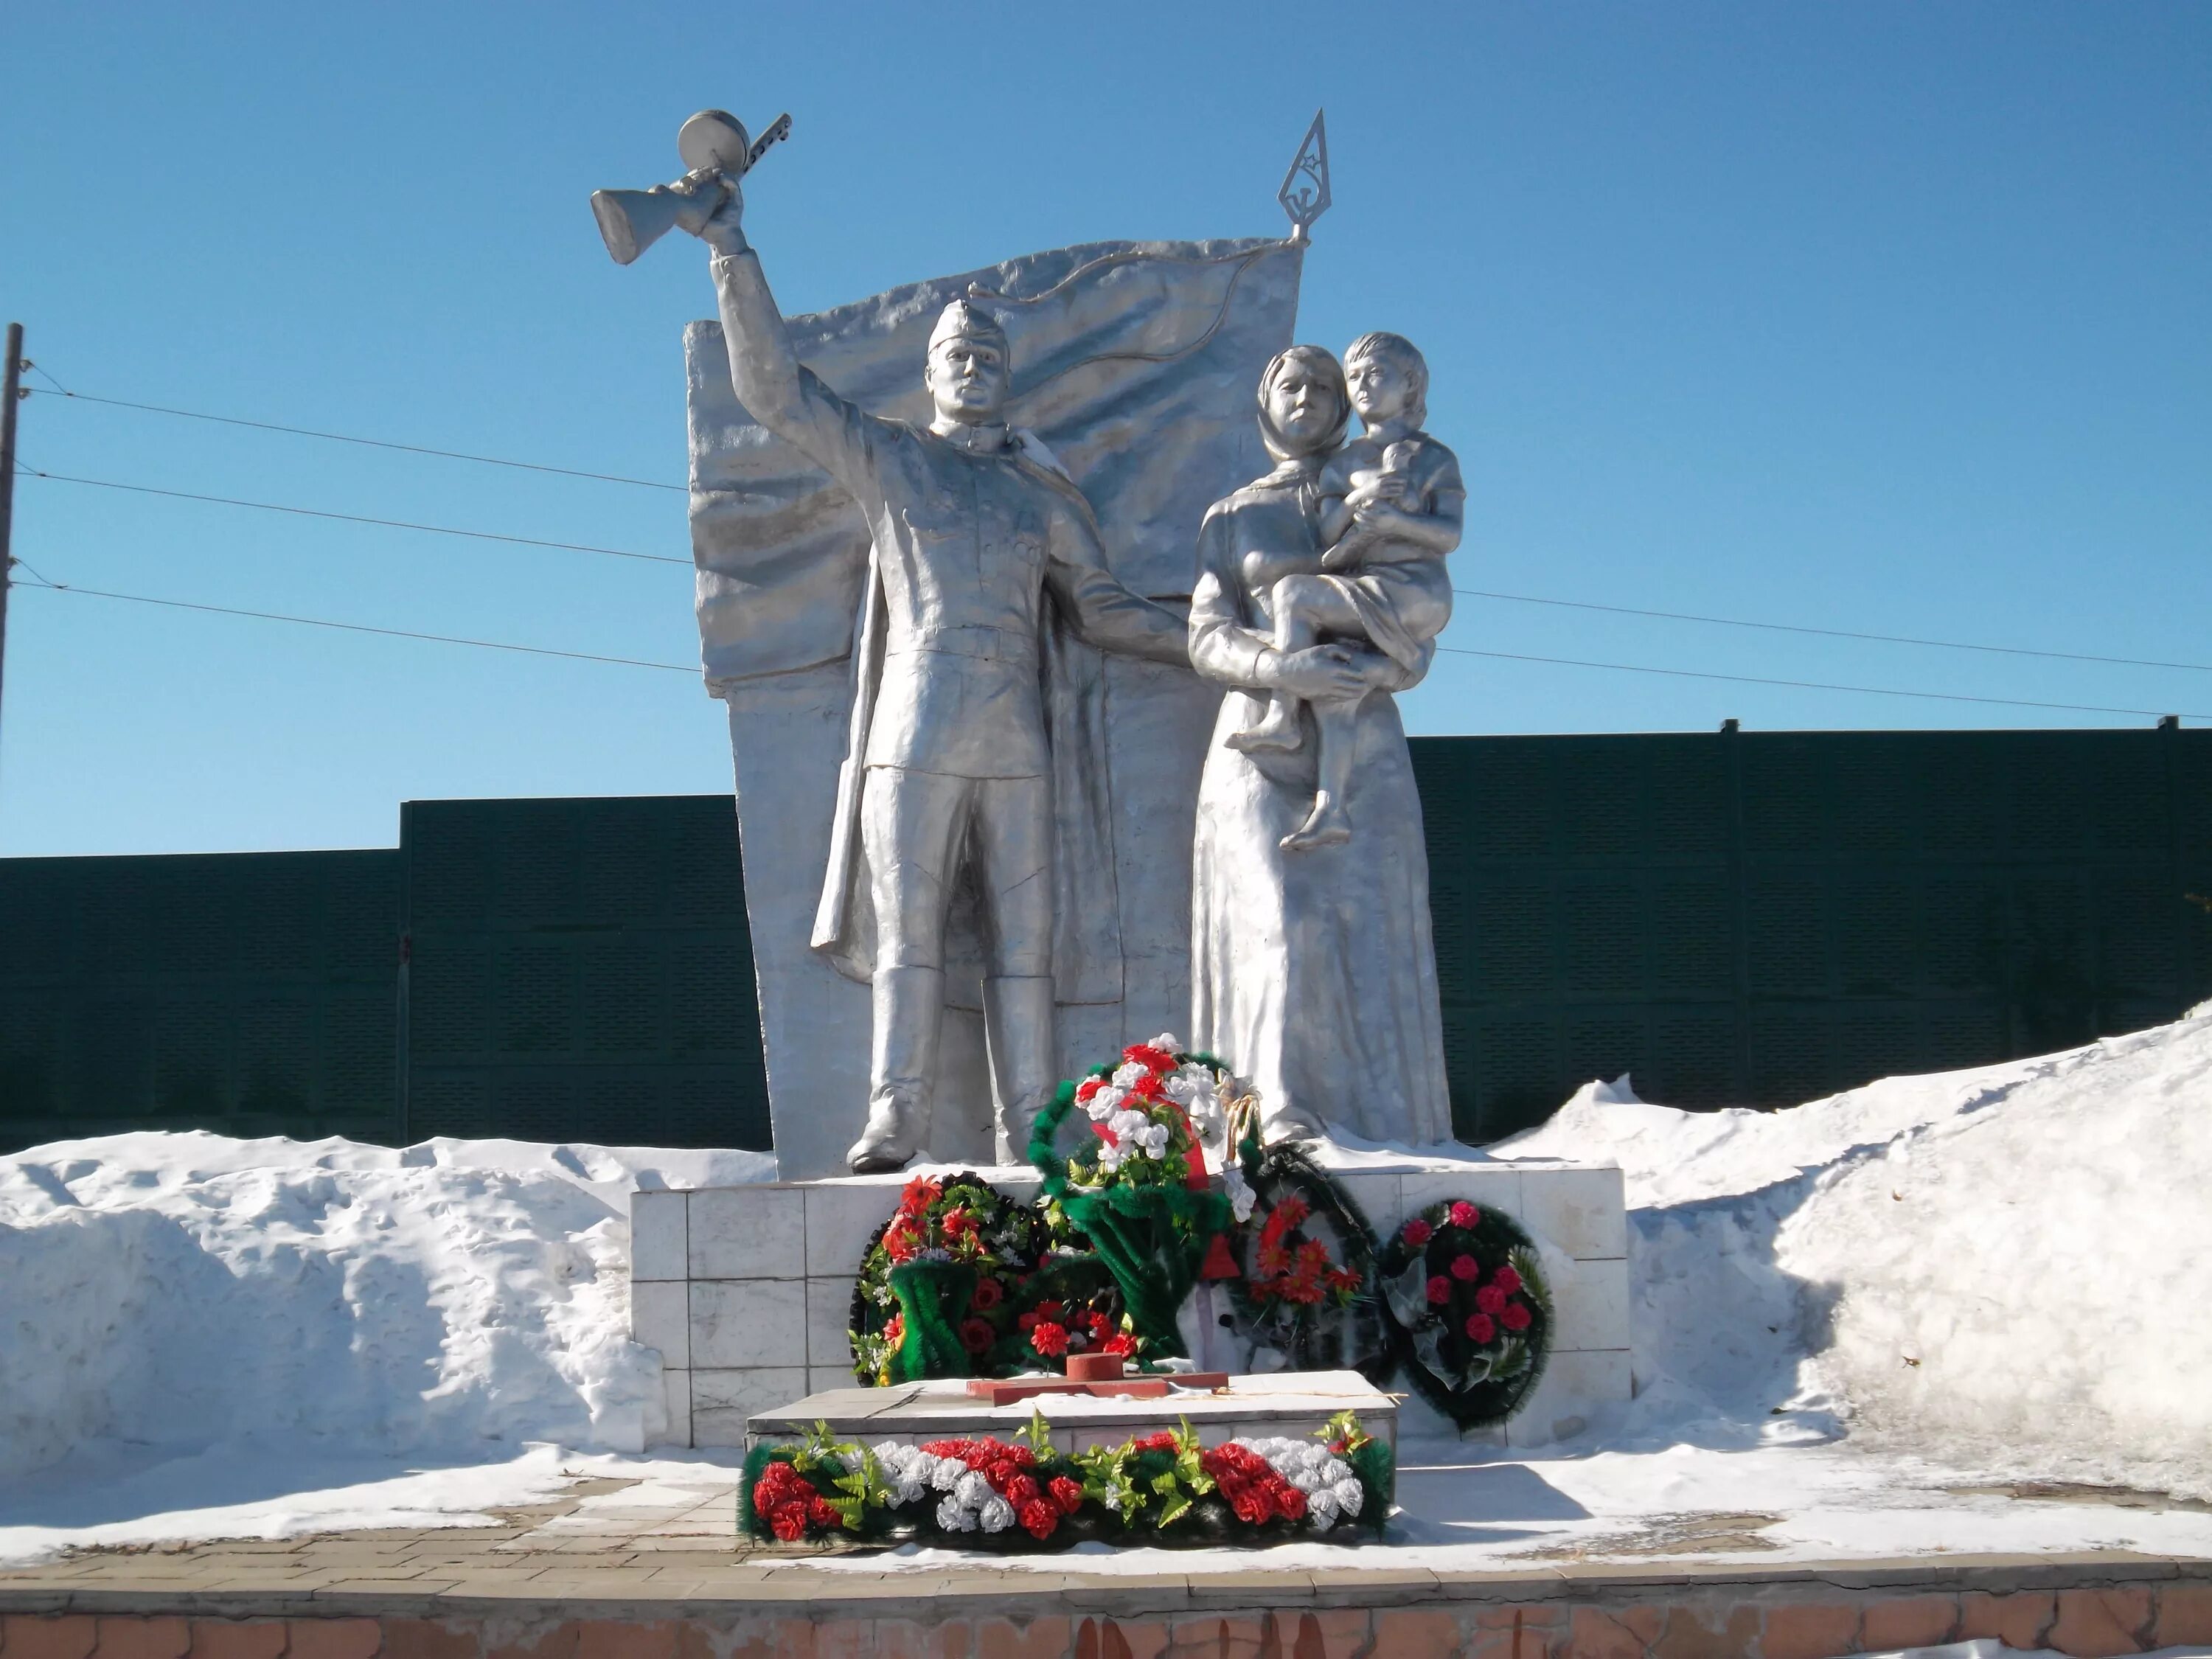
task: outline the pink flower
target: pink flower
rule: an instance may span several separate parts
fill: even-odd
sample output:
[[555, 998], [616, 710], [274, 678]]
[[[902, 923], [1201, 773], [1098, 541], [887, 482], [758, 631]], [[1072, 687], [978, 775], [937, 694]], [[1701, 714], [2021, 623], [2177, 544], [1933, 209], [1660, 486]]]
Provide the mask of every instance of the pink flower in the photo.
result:
[[1471, 1203], [1463, 1200], [1454, 1202], [1449, 1208], [1449, 1219], [1450, 1225], [1462, 1229], [1472, 1229], [1479, 1224], [1481, 1218], [1480, 1210]]
[[1426, 1288], [1426, 1298], [1431, 1304], [1441, 1305], [1449, 1301], [1450, 1294], [1450, 1281], [1441, 1274], [1428, 1279]]
[[1480, 1265], [1473, 1255], [1463, 1253], [1457, 1255], [1451, 1262], [1449, 1270], [1452, 1276], [1464, 1282], [1472, 1282], [1479, 1279], [1480, 1273]]
[[1519, 1302], [1510, 1302], [1505, 1306], [1500, 1318], [1506, 1329], [1516, 1332], [1527, 1328], [1531, 1322], [1532, 1316], [1527, 1305]]
[[1482, 1286], [1475, 1292], [1475, 1305], [1480, 1312], [1495, 1316], [1502, 1314], [1507, 1305], [1506, 1293], [1494, 1283]]
[[1425, 1219], [1417, 1217], [1407, 1221], [1401, 1231], [1401, 1237], [1409, 1247], [1418, 1248], [1425, 1245], [1433, 1235], [1433, 1228]]
[[1493, 1340], [1496, 1334], [1495, 1324], [1490, 1316], [1479, 1312], [1469, 1316], [1465, 1323], [1464, 1331], [1468, 1340], [1479, 1345], [1486, 1345]]

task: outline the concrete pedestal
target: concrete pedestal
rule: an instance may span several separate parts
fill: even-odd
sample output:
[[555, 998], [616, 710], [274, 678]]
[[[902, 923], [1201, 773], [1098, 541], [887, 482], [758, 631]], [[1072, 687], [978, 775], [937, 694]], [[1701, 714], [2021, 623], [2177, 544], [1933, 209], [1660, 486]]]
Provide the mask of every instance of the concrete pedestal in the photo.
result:
[[[848, 1330], [850, 1303], [862, 1253], [872, 1234], [890, 1214], [912, 1170], [892, 1175], [634, 1194], [631, 1206], [633, 1339], [662, 1352], [671, 1422], [666, 1443], [706, 1447], [744, 1445], [747, 1418], [801, 1397], [853, 1387]], [[1499, 1443], [1531, 1447], [1575, 1431], [1591, 1409], [1631, 1397], [1628, 1264], [1622, 1176], [1618, 1166], [1360, 1153], [1358, 1164], [1329, 1171], [1382, 1237], [1413, 1212], [1440, 1200], [1462, 1198], [1513, 1216], [1544, 1248], [1557, 1311], [1553, 1348], [1546, 1374], [1520, 1412], [1504, 1428], [1476, 1432]], [[1040, 1177], [1024, 1166], [977, 1171], [1000, 1190], [1022, 1200], [1034, 1197]]]

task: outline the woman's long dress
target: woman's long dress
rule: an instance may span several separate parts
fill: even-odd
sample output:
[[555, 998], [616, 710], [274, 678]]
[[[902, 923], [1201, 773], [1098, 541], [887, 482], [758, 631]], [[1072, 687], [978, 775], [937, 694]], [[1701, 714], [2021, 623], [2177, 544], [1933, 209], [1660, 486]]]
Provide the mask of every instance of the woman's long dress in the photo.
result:
[[1264, 604], [1281, 575], [1318, 570], [1320, 550], [1306, 473], [1286, 467], [1215, 504], [1200, 531], [1198, 583], [1190, 620], [1193, 665], [1226, 688], [1199, 789], [1193, 875], [1193, 1041], [1255, 1084], [1267, 1119], [1316, 1129], [1334, 1123], [1368, 1139], [1433, 1144], [1451, 1136], [1420, 802], [1393, 695], [1370, 690], [1359, 707], [1347, 810], [1353, 827], [1348, 843], [1287, 853], [1278, 843], [1306, 817], [1316, 784], [1317, 732], [1309, 710], [1297, 752], [1245, 754], [1224, 741], [1261, 719], [1268, 699], [1252, 686], [1252, 666], [1268, 645], [1272, 625]]

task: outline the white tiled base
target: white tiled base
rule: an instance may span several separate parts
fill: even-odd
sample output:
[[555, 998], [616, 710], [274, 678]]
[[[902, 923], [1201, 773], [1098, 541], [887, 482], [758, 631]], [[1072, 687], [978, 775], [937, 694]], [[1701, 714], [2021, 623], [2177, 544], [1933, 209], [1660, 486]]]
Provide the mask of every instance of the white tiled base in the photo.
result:
[[[632, 1194], [632, 1315], [634, 1340], [662, 1352], [669, 1400], [668, 1444], [743, 1446], [746, 1416], [809, 1395], [852, 1386], [848, 1315], [860, 1260], [871, 1237], [891, 1212], [912, 1170], [894, 1175]], [[1593, 1409], [1630, 1398], [1628, 1277], [1622, 1175], [1615, 1165], [1413, 1158], [1330, 1172], [1381, 1237], [1425, 1204], [1461, 1197], [1512, 1215], [1547, 1248], [1557, 1320], [1549, 1367], [1530, 1399], [1504, 1429], [1471, 1436], [1516, 1446], [1538, 1445], [1577, 1431]], [[1021, 1200], [1034, 1197], [1039, 1177], [1026, 1166], [978, 1171], [997, 1188]]]

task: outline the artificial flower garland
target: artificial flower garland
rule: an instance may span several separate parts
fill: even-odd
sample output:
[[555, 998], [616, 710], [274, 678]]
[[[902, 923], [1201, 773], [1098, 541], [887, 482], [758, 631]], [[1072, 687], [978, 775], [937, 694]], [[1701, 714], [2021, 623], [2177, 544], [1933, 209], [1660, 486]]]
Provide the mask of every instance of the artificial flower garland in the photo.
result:
[[849, 1328], [856, 1379], [879, 1385], [934, 1376], [989, 1374], [1024, 1369], [1029, 1336], [1018, 1320], [1039, 1264], [1040, 1232], [1035, 1211], [1000, 1193], [972, 1171], [944, 1177], [917, 1176], [905, 1183], [897, 1207], [866, 1251], [851, 1304]]
[[1159, 1545], [1282, 1541], [1324, 1536], [1360, 1523], [1379, 1533], [1391, 1505], [1395, 1469], [1390, 1447], [1366, 1434], [1353, 1413], [1340, 1413], [1313, 1439], [1242, 1438], [1206, 1447], [1186, 1419], [1177, 1428], [1073, 1454], [1054, 1449], [1041, 1415], [1016, 1439], [940, 1439], [913, 1446], [887, 1440], [872, 1447], [833, 1440], [823, 1425], [802, 1443], [761, 1443], [748, 1455], [739, 1488], [739, 1530], [759, 1540], [884, 1542], [908, 1539], [1018, 1551], [1060, 1547], [1088, 1539]]

